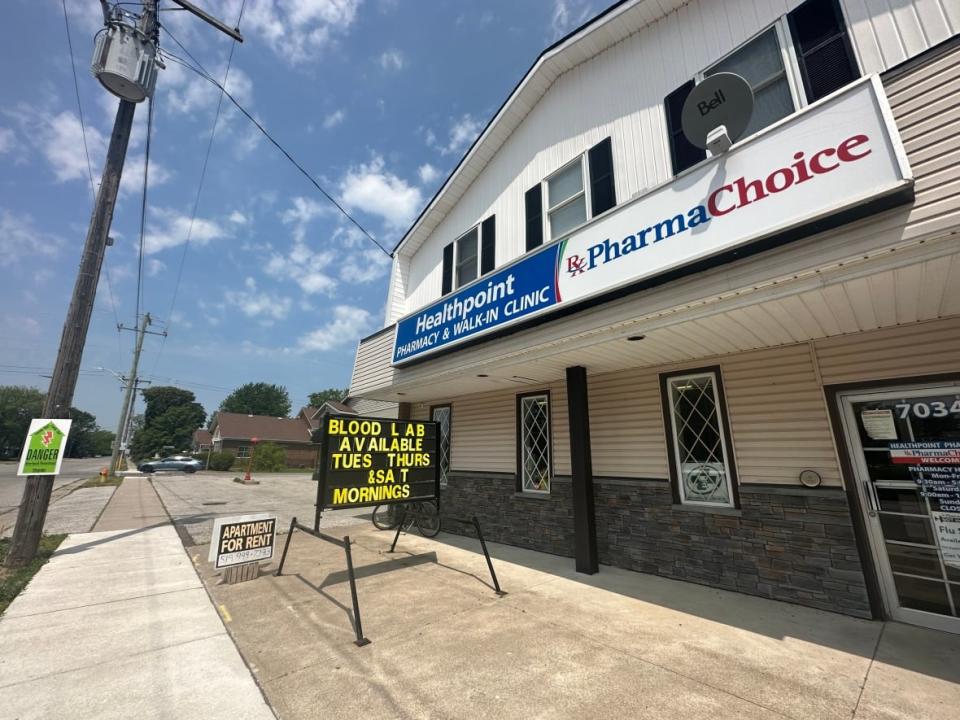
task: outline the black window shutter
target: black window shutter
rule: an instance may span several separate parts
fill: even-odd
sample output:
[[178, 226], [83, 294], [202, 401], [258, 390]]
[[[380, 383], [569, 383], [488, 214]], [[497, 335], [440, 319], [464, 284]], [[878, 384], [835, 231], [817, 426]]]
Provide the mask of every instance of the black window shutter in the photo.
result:
[[813, 102], [848, 84], [860, 76], [843, 16], [837, 0], [808, 0], [788, 14], [789, 25], [800, 66], [804, 87], [808, 101]]
[[613, 170], [612, 145], [611, 138], [608, 137], [589, 150], [588, 155], [591, 195], [592, 215], [595, 216], [617, 205]]
[[543, 244], [542, 199], [542, 185], [539, 183], [532, 188], [528, 190], [525, 194], [526, 232], [526, 250], [529, 251]]
[[494, 269], [496, 262], [496, 233], [495, 214], [482, 221], [481, 230], [481, 249], [480, 274], [483, 275]]
[[450, 243], [443, 250], [442, 290], [442, 296], [451, 292], [453, 285], [453, 270], [454, 248], [454, 243]]
[[706, 151], [697, 147], [688, 141], [682, 130], [681, 123], [681, 114], [684, 103], [695, 85], [694, 81], [690, 80], [668, 95], [664, 101], [669, 139], [670, 143], [673, 172], [677, 174], [703, 160], [706, 156]]

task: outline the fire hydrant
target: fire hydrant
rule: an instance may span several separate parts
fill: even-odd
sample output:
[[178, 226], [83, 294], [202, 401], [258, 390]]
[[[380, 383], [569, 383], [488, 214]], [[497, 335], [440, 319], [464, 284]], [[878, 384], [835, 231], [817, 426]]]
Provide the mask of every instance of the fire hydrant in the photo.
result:
[[106, 481], [108, 476], [108, 469], [106, 468], [102, 468], [99, 474], [100, 476], [101, 481]]

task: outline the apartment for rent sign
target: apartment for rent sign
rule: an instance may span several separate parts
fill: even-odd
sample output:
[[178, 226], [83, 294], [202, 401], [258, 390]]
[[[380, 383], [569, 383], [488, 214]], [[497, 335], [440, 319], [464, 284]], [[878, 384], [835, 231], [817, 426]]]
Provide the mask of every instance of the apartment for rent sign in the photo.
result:
[[880, 82], [876, 76], [864, 79], [815, 104], [682, 176], [622, 205], [581, 230], [541, 248], [398, 321], [393, 348], [393, 364], [398, 365], [519, 322], [616, 291], [654, 277], [710, 259], [846, 210], [851, 212], [868, 201], [909, 189], [913, 180]]
[[276, 528], [276, 517], [265, 514], [217, 518], [214, 523], [208, 560], [218, 569], [257, 561], [268, 560], [273, 556]]
[[436, 422], [341, 416], [326, 416], [321, 455], [321, 500], [323, 508], [334, 509], [396, 503], [435, 498], [439, 495], [438, 435]]

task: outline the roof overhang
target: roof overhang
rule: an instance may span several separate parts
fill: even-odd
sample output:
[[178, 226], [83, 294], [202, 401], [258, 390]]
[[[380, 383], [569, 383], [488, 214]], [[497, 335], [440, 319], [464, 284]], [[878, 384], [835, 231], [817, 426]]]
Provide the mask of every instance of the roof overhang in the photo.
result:
[[494, 115], [455, 168], [395, 247], [393, 253], [413, 254], [458, 201], [530, 111], [546, 93], [559, 76], [685, 5], [690, 0], [621, 0], [543, 51]]

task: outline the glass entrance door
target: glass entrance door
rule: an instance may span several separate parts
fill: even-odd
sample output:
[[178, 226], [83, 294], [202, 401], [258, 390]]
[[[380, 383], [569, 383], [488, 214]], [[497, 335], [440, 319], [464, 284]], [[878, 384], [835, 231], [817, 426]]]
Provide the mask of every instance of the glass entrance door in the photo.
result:
[[889, 617], [897, 620], [960, 633], [960, 383], [841, 396], [846, 434], [857, 479], [858, 491]]

